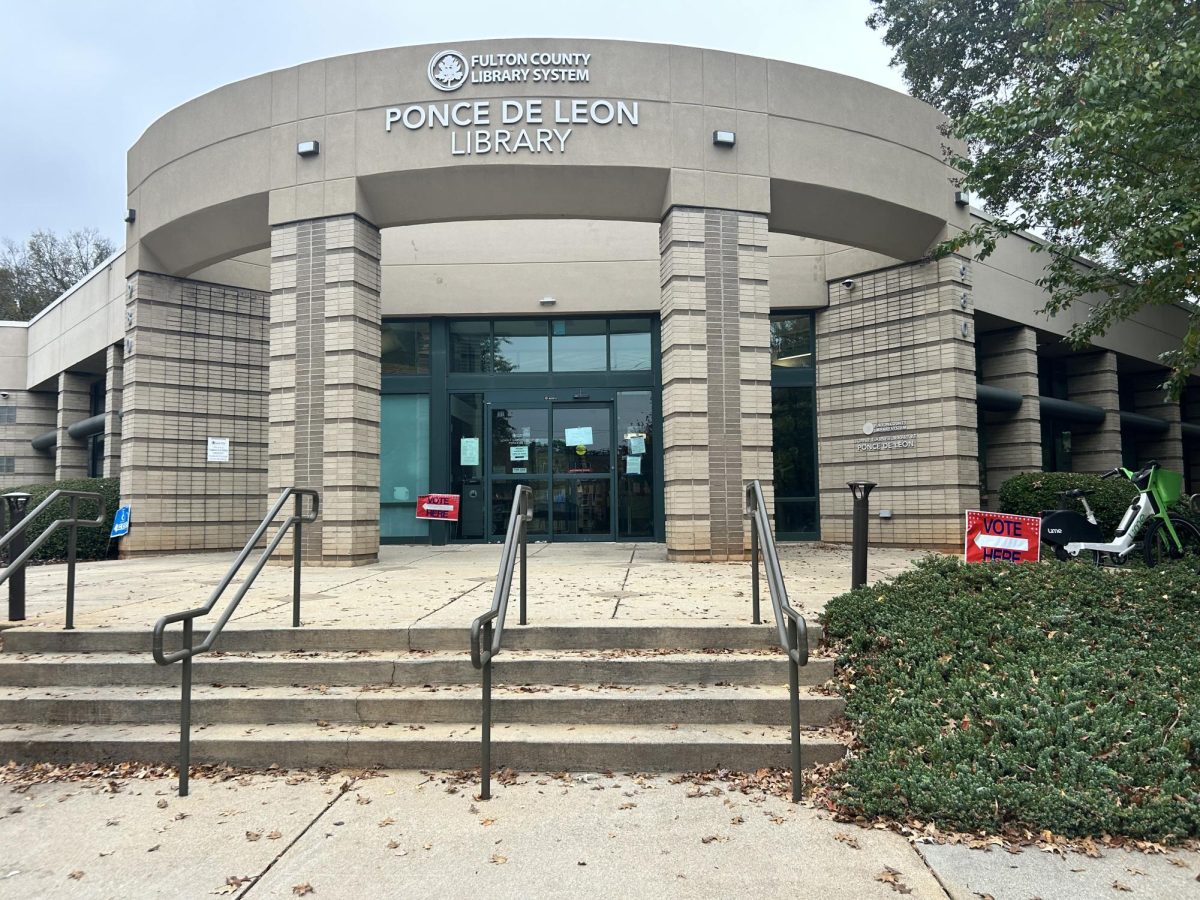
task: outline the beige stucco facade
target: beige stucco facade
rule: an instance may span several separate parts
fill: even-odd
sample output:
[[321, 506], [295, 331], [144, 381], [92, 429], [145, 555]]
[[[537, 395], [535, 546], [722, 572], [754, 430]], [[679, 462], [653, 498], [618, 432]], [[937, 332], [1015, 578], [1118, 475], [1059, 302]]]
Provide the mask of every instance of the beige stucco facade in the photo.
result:
[[[1088, 306], [1046, 319], [1031, 238], [1011, 238], [989, 260], [925, 260], [933, 243], [970, 223], [972, 212], [956, 203], [936, 111], [904, 95], [854, 79], [789, 63], [694, 48], [610, 41], [512, 40], [382, 50], [308, 63], [221, 87], [163, 115], [129, 151], [127, 247], [30, 323], [0, 323], [0, 385], [18, 411], [0, 438], [0, 456], [14, 459], [0, 484], [21, 484], [86, 469], [85, 446], [67, 434], [72, 422], [94, 414], [82, 392], [102, 381], [105, 473], [119, 475], [136, 524], [123, 546], [130, 553], [240, 546], [270, 494], [291, 485], [323, 491], [323, 520], [306, 535], [313, 557], [333, 566], [370, 561], [380, 545], [380, 327], [382, 320], [544, 316], [565, 318], [634, 313], [656, 317], [660, 539], [681, 559], [740, 559], [747, 544], [740, 499], [745, 480], [759, 478], [772, 498], [772, 313], [814, 311], [819, 533], [828, 540], [848, 539], [849, 480], [877, 480], [875, 541], [945, 547], [960, 541], [961, 510], [991, 501], [1002, 477], [1040, 465], [1039, 371], [1051, 357], [1087, 369], [1060, 340]], [[1187, 417], [1153, 393], [1157, 358], [1180, 334], [1181, 310], [1153, 309], [1096, 341], [1138, 412], [1167, 423], [1136, 445], [1182, 465], [1187, 458]], [[1120, 398], [1104, 394], [1107, 424], [1075, 440], [1089, 469], [1121, 450]], [[1017, 396], [1020, 410], [977, 411], [976, 383]], [[214, 432], [232, 437], [234, 464], [207, 460], [203, 445]], [[913, 439], [889, 444], [862, 440], [874, 423], [889, 423]], [[436, 75], [451, 49], [463, 65]]]

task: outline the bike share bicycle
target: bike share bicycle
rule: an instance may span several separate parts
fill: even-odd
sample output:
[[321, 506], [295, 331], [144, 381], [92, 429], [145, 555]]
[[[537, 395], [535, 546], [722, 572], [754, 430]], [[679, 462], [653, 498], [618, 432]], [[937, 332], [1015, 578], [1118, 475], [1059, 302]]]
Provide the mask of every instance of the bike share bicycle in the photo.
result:
[[[1185, 517], [1170, 513], [1170, 507], [1181, 498], [1182, 476], [1178, 473], [1162, 469], [1153, 461], [1138, 472], [1116, 467], [1101, 478], [1124, 476], [1140, 491], [1123, 516], [1112, 541], [1106, 542], [1086, 497], [1091, 492], [1076, 489], [1059, 493], [1061, 508], [1069, 498], [1078, 499], [1084, 507], [1086, 517], [1071, 509], [1062, 508], [1042, 513], [1041, 540], [1051, 547], [1056, 557], [1061, 560], [1076, 558], [1082, 553], [1091, 552], [1097, 565], [1123, 566], [1135, 550], [1141, 549], [1146, 566], [1153, 566], [1165, 558], [1180, 559], [1186, 556], [1200, 564], [1200, 529]], [[1137, 540], [1144, 524], [1146, 528], [1143, 540]]]

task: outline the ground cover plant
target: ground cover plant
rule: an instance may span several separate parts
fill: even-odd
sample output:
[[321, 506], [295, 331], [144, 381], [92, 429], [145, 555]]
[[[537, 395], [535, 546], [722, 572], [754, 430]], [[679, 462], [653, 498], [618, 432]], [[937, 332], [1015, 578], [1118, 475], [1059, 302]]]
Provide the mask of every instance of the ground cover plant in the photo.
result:
[[1200, 574], [1179, 563], [1148, 570], [1111, 571], [1080, 563], [968, 565], [949, 557], [930, 557], [898, 578], [837, 597], [826, 608], [826, 629], [839, 652], [841, 685], [861, 746], [848, 765], [838, 803], [852, 815], [933, 821], [941, 828], [967, 831], [1021, 828], [1073, 836], [1112, 834], [1158, 841], [1200, 837]]

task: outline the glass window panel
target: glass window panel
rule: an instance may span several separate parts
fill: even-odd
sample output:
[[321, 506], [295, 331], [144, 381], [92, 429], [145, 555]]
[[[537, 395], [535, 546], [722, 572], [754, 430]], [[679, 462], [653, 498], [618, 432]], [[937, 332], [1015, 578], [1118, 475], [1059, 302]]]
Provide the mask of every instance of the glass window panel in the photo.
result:
[[449, 325], [450, 371], [458, 373], [479, 373], [491, 371], [491, 361], [493, 346], [490, 323], [486, 321], [455, 321]]
[[383, 375], [421, 375], [429, 373], [430, 334], [430, 323], [426, 321], [411, 320], [383, 322], [381, 333], [381, 366]]
[[774, 478], [776, 498], [815, 497], [817, 480], [815, 441], [815, 414], [814, 387], [777, 387], [772, 389], [772, 411]]
[[782, 536], [793, 535], [797, 536], [806, 535], [814, 535], [818, 532], [817, 519], [817, 504], [815, 500], [797, 501], [777, 500], [775, 506], [776, 533]]
[[592, 473], [608, 473], [610, 469], [611, 439], [610, 407], [566, 405], [554, 408], [553, 460], [553, 471], [557, 473], [581, 474]]
[[383, 394], [381, 398], [380, 464], [381, 537], [420, 537], [428, 534], [428, 523], [415, 517], [417, 496], [429, 491], [429, 395]]
[[553, 367], [555, 372], [604, 371], [607, 367], [607, 349], [606, 324], [604, 320], [553, 320], [552, 325], [552, 351]]
[[654, 473], [655, 435], [651, 392], [619, 392], [617, 396], [618, 500], [618, 537], [652, 537], [654, 533]]
[[523, 409], [519, 408], [507, 409], [496, 408], [492, 410], [491, 469], [493, 474], [519, 475], [534, 474], [545, 474], [549, 469], [548, 412], [545, 408]]
[[506, 372], [549, 372], [549, 350], [546, 320], [495, 321], [494, 369], [497, 373]]
[[651, 369], [651, 321], [643, 318], [634, 319], [611, 319], [610, 324], [610, 368], [615, 371], [647, 371]]
[[812, 318], [811, 313], [789, 316], [773, 316], [770, 321], [772, 366], [791, 368], [811, 368], [813, 363]]
[[611, 478], [581, 478], [554, 482], [553, 492], [554, 534], [559, 535], [611, 535]]

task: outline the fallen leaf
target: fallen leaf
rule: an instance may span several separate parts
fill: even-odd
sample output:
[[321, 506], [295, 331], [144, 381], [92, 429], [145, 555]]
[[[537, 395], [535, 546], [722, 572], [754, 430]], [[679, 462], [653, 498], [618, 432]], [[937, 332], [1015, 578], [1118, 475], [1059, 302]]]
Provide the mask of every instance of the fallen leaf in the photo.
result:
[[1118, 881], [1114, 880], [1112, 884], [1112, 888], [1117, 891], [1126, 892], [1132, 892], [1132, 888]]
[[888, 884], [895, 892], [903, 894], [911, 894], [913, 890], [900, 880], [901, 872], [887, 865], [884, 870], [875, 876], [875, 880]]
[[1175, 857], [1167, 857], [1167, 861], [1171, 864], [1177, 867], [1187, 868], [1187, 863], [1180, 859]]
[[301, 896], [316, 892], [309, 882], [295, 885], [291, 888], [294, 895]]
[[83, 878], [85, 873], [81, 870], [75, 870], [70, 872], [68, 876], [71, 879], [75, 880], [79, 880]]
[[161, 844], [157, 844], [147, 849], [149, 850], [145, 851], [149, 853], [155, 852], [160, 849]]
[[847, 833], [843, 832], [839, 832], [834, 835], [834, 839], [837, 841], [845, 844], [852, 849], [861, 849], [858, 840]]
[[395, 824], [395, 820], [391, 817], [387, 817], [378, 823], [378, 827], [386, 827]]
[[267, 834], [267, 840], [276, 840], [282, 837], [280, 832], [275, 829]]
[[371, 798], [360, 794], [356, 795], [356, 803], [359, 805], [367, 805], [371, 803]]
[[626, 802], [621, 804], [618, 808], [620, 810], [626, 810], [636, 808], [638, 804], [630, 802]]
[[497, 854], [493, 854], [491, 857], [490, 862], [497, 865], [504, 864], [508, 861], [507, 857]]
[[731, 818], [731, 825], [739, 825], [744, 824], [744, 819], [741, 815]]
[[162, 809], [167, 808], [169, 802], [165, 799], [160, 799], [157, 803], [157, 808]]
[[246, 831], [245, 834], [246, 840], [252, 842], [258, 841], [262, 836], [261, 832]]
[[395, 840], [390, 840], [387, 844], [387, 849], [396, 849], [400, 847], [400, 843]]

